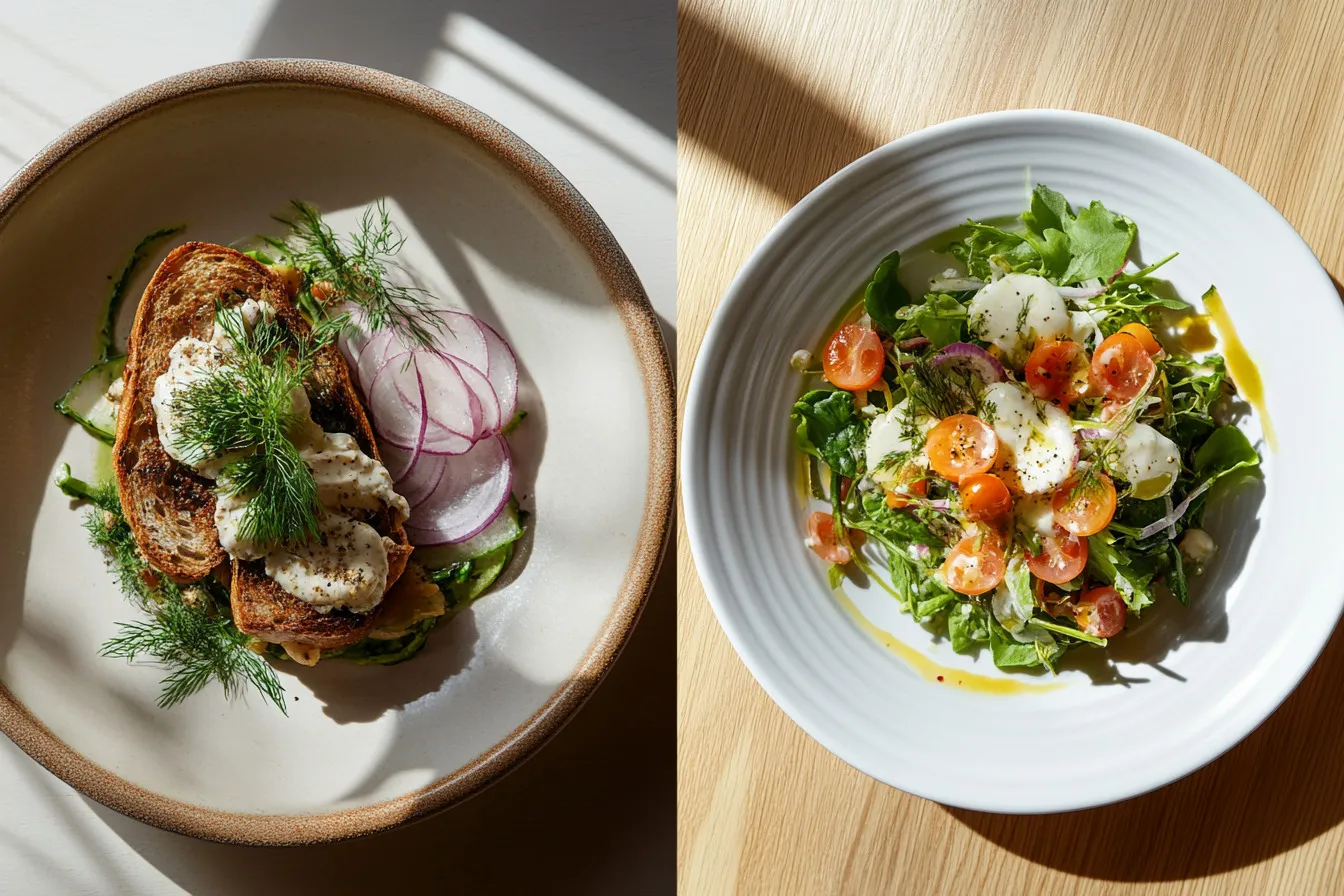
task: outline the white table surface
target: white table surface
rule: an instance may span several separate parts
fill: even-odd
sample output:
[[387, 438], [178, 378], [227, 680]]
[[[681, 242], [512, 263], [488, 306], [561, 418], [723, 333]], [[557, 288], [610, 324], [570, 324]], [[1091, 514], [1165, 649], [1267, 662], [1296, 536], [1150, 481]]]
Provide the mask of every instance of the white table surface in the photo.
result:
[[[251, 57], [314, 57], [358, 63], [413, 78], [474, 104], [531, 143], [579, 188], [610, 226], [645, 283], [675, 358], [675, 131], [676, 13], [674, 0], [455, 0], [451, 3], [338, 0], [246, 0], [221, 5], [119, 0], [114, 3], [0, 1], [0, 183], [67, 127], [119, 96], [161, 77], [202, 66]], [[0, 738], [0, 894], [382, 892], [431, 886], [431, 892], [542, 893], [672, 893], [675, 855], [675, 573], [670, 559], [627, 649], [590, 702], [548, 746], [493, 788], [454, 809], [403, 830], [342, 844], [290, 849], [254, 849], [201, 842], [143, 825], [87, 799], [42, 769], [5, 738]]]

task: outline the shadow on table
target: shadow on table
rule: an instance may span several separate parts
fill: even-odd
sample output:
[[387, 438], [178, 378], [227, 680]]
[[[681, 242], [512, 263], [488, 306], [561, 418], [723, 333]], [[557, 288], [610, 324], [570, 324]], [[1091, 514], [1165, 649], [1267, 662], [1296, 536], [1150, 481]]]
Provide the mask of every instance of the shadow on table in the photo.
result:
[[832, 173], [892, 138], [867, 129], [815, 97], [808, 88], [702, 18], [698, 10], [682, 6], [678, 20], [678, 129], [793, 205]]
[[[393, 883], [400, 890], [548, 893], [673, 893], [675, 886], [675, 559], [669, 551], [643, 615], [624, 651], [589, 701], [549, 744], [494, 786], [465, 803], [407, 828], [350, 842], [281, 849], [244, 848], [194, 840], [146, 826], [86, 799], [103, 822], [148, 862], [192, 894], [251, 894], [260, 890], [301, 893], [376, 893]], [[644, 877], [629, 877], [630, 868], [641, 868]]]
[[[948, 808], [948, 813], [992, 842], [1032, 861], [1074, 874], [1113, 881], [1162, 881], [1188, 879], [1235, 870], [1268, 859], [1311, 840], [1344, 821], [1344, 713], [1338, 712], [1338, 682], [1344, 678], [1344, 627], [1337, 630], [1306, 679], [1270, 719], [1222, 758], [1168, 787], [1119, 804], [1078, 812], [1039, 816], [1008, 816]], [[1107, 762], [1124, 762], [1124, 745], [1117, 745], [1114, 757], [1077, 758], [1078, 773], [1104, 774]]]

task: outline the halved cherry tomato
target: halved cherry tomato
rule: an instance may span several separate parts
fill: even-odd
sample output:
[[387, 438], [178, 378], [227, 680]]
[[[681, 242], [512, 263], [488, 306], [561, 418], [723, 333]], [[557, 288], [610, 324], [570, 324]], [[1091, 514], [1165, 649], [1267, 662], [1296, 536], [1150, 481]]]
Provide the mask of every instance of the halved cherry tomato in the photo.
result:
[[1025, 367], [1025, 378], [1027, 386], [1037, 398], [1067, 407], [1072, 402], [1086, 395], [1089, 386], [1087, 358], [1082, 346], [1070, 340], [1040, 341], [1028, 357]]
[[908, 462], [900, 468], [897, 474], [896, 488], [904, 489], [906, 494], [893, 490], [888, 490], [885, 498], [887, 506], [897, 510], [906, 506], [910, 503], [905, 494], [922, 497], [927, 495], [928, 483], [924, 469], [917, 464]]
[[1090, 365], [1090, 375], [1093, 385], [1109, 399], [1122, 402], [1132, 400], [1147, 388], [1154, 374], [1155, 366], [1149, 353], [1137, 338], [1129, 333], [1118, 332], [1102, 341], [1093, 354]]
[[943, 419], [928, 434], [925, 450], [932, 468], [938, 474], [955, 482], [974, 474], [987, 472], [993, 465], [999, 448], [997, 434], [990, 426], [975, 416], [964, 414], [956, 414]]
[[[833, 564], [842, 565], [849, 563], [852, 558], [850, 550], [843, 545], [839, 544], [834, 529], [834, 520], [831, 514], [823, 512], [813, 512], [808, 519], [808, 528], [810, 539], [810, 546], [815, 553], [823, 559]], [[863, 537], [861, 532], [850, 530], [849, 534], [850, 542], [856, 547], [862, 543]]]
[[1072, 580], [1082, 572], [1088, 560], [1088, 542], [1070, 533], [1057, 530], [1057, 535], [1046, 536], [1041, 539], [1042, 551], [1037, 555], [1027, 554], [1027, 563], [1030, 570], [1038, 579], [1054, 584], [1063, 584]]
[[847, 324], [837, 330], [826, 347], [823, 358], [823, 370], [827, 380], [840, 388], [851, 391], [868, 389], [880, 381], [885, 362], [885, 355], [880, 338], [874, 330], [857, 324]]
[[1012, 511], [1013, 504], [1012, 497], [1007, 487], [999, 477], [991, 473], [978, 473], [962, 478], [959, 484], [959, 490], [963, 511], [969, 519], [980, 521], [990, 521], [1000, 519]]
[[1074, 535], [1082, 537], [1098, 533], [1107, 526], [1115, 513], [1117, 497], [1113, 482], [1103, 472], [1090, 475], [1075, 475], [1065, 482], [1053, 495], [1052, 502], [1055, 523]]
[[1005, 561], [1003, 551], [998, 539], [981, 535], [967, 536], [951, 549], [941, 569], [951, 590], [968, 595], [983, 594], [995, 588], [1002, 582], [1005, 572]]
[[1118, 634], [1125, 626], [1127, 610], [1123, 599], [1113, 587], [1100, 587], [1088, 591], [1083, 594], [1074, 612], [1074, 619], [1080, 629], [1090, 635], [1108, 638]]
[[1135, 322], [1124, 326], [1117, 332], [1132, 335], [1151, 356], [1155, 356], [1163, 351], [1161, 344], [1157, 341], [1150, 329], [1143, 324]]
[[314, 300], [321, 304], [326, 304], [329, 300], [335, 296], [336, 292], [334, 285], [329, 281], [323, 280], [315, 283], [310, 287], [310, 292]]

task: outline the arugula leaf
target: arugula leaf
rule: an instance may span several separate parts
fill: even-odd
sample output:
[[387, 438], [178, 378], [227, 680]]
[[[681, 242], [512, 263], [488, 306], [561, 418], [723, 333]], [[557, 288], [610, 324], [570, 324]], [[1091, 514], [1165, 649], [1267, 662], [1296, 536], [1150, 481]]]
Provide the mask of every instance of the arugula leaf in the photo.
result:
[[1259, 456], [1244, 433], [1233, 425], [1219, 426], [1194, 453], [1194, 471], [1201, 480], [1216, 481], [1238, 470], [1258, 467], [1260, 460]]
[[1184, 567], [1184, 560], [1177, 544], [1173, 541], [1167, 543], [1167, 554], [1170, 568], [1167, 578], [1167, 583], [1173, 594], [1183, 606], [1190, 606], [1190, 598], [1187, 580]]
[[940, 585], [937, 581], [931, 578], [926, 578], [931, 587], [926, 586], [924, 590], [933, 592], [916, 603], [913, 615], [918, 620], [924, 620], [944, 611], [959, 601], [957, 595], [949, 589]]
[[1037, 185], [1033, 191], [1028, 211], [1021, 215], [1024, 224], [1033, 232], [1039, 234], [1049, 230], [1063, 231], [1063, 222], [1073, 217], [1071, 206], [1063, 195], [1043, 185]]
[[871, 319], [881, 328], [890, 334], [895, 334], [901, 326], [897, 313], [898, 309], [910, 304], [912, 300], [910, 294], [898, 280], [900, 253], [893, 251], [881, 260], [865, 289], [864, 299], [865, 309]]
[[1199, 360], [1182, 357], [1169, 357], [1162, 365], [1168, 384], [1168, 396], [1169, 406], [1164, 427], [1168, 435], [1186, 452], [1209, 437], [1217, 426], [1211, 409], [1222, 397], [1222, 386], [1226, 378], [1225, 360], [1219, 355], [1209, 355]]
[[1063, 229], [1068, 238], [1072, 260], [1060, 279], [1062, 283], [1074, 283], [1093, 278], [1107, 279], [1123, 266], [1137, 232], [1137, 226], [1126, 217], [1112, 213], [1099, 201], [1094, 200], [1089, 206], [1079, 212], [1076, 218], [1063, 220]]
[[995, 620], [1011, 633], [1021, 632], [1031, 619], [1035, 606], [1035, 601], [1031, 586], [1031, 572], [1021, 557], [1014, 556], [1008, 563], [1003, 582], [994, 591], [991, 602], [991, 606]]
[[1151, 561], [1142, 556], [1127, 556], [1116, 548], [1107, 531], [1088, 537], [1089, 555], [1087, 565], [1090, 572], [1118, 591], [1130, 609], [1137, 612], [1150, 605], [1154, 600], [1151, 584], [1154, 573]]
[[1037, 666], [1043, 663], [1034, 641], [1018, 642], [993, 616], [987, 616], [987, 623], [989, 630], [989, 641], [993, 660], [996, 666], [1000, 668]]
[[907, 319], [909, 323], [898, 333], [902, 337], [917, 332], [930, 339], [934, 347], [940, 349], [950, 344], [962, 341], [964, 328], [968, 317], [968, 308], [951, 295], [933, 293], [926, 295], [924, 304], [901, 309], [900, 316]]
[[986, 611], [980, 606], [969, 602], [963, 602], [950, 610], [947, 619], [949, 636], [953, 650], [958, 653], [965, 654], [970, 652], [979, 645], [989, 642], [990, 634]]
[[795, 444], [799, 449], [824, 461], [835, 473], [853, 479], [858, 471], [858, 460], [863, 450], [863, 429], [854, 406], [853, 395], [844, 391], [823, 389], [809, 392], [795, 403], [790, 416], [795, 428]]

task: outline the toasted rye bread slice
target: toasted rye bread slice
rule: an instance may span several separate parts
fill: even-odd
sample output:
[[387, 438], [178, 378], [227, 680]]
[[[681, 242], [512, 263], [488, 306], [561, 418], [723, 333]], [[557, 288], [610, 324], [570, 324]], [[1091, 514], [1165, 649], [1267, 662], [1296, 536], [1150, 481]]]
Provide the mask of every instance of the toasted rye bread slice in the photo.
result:
[[[155, 379], [168, 368], [170, 347], [187, 335], [208, 339], [213, 327], [216, 301], [229, 308], [250, 298], [270, 304], [285, 327], [301, 335], [310, 331], [293, 300], [293, 286], [257, 261], [226, 247], [193, 241], [172, 251], [152, 278], [141, 301], [131, 333], [113, 458], [124, 511], [138, 544], [150, 563], [178, 582], [196, 581], [227, 557], [222, 550], [214, 520], [214, 483], [169, 457], [161, 445], [151, 401]], [[231, 602], [238, 629], [267, 641], [296, 643], [325, 648], [343, 646], [362, 639], [373, 626], [378, 612], [361, 615], [338, 610], [325, 614], [284, 591], [265, 574], [264, 561], [232, 561]], [[331, 346], [316, 352], [314, 371], [308, 385], [313, 419], [327, 431], [350, 433], [365, 453], [380, 459], [370, 426], [338, 349]], [[368, 522], [396, 543], [389, 551], [389, 588], [401, 574], [411, 551], [403, 527], [384, 509]]]

